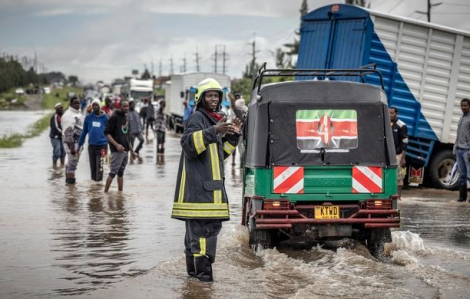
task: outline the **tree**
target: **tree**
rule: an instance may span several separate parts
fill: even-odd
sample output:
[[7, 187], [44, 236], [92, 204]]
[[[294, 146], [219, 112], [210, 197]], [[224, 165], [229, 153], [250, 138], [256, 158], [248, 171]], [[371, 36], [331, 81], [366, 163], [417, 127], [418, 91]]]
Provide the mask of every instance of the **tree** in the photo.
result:
[[[293, 63], [294, 57], [298, 54], [300, 42], [300, 30], [296, 30], [295, 33], [294, 41], [291, 43], [287, 43], [283, 45], [288, 50], [284, 52], [289, 56], [287, 67], [291, 68], [295, 67], [295, 63]], [[302, 20], [302, 17], [308, 13], [308, 5], [306, 0], [303, 0], [299, 11], [300, 13], [300, 20]]]
[[79, 82], [78, 77], [74, 75], [70, 75], [69, 77], [68, 75], [68, 82], [74, 86]]
[[144, 73], [142, 74], [141, 79], [145, 79], [146, 80], [151, 79], [151, 76], [148, 70], [149, 69], [145, 69]]

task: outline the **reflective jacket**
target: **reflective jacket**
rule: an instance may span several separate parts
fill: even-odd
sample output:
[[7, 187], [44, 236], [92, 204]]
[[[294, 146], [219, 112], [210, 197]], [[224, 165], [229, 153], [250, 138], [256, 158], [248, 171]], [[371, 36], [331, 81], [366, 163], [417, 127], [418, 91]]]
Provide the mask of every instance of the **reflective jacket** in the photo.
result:
[[183, 152], [181, 156], [177, 179], [174, 202], [172, 213], [172, 218], [183, 220], [190, 219], [210, 219], [229, 220], [229, 209], [228, 200], [224, 185], [224, 169], [223, 160], [232, 154], [238, 142], [239, 135], [227, 135], [224, 137], [218, 136], [215, 131], [216, 121], [203, 109], [199, 109], [192, 114], [189, 119], [183, 135], [181, 141]]

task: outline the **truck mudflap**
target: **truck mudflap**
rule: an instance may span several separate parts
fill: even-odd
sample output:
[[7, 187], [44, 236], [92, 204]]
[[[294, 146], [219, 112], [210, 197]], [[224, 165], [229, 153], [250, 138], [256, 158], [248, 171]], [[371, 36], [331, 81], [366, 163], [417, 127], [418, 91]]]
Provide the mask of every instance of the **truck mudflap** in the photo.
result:
[[341, 204], [324, 203], [320, 205], [305, 205], [292, 203], [278, 205], [285, 209], [272, 209], [273, 205], [267, 204], [267, 199], [262, 209], [256, 210], [254, 214], [255, 226], [256, 229], [287, 229], [296, 224], [309, 224], [313, 225], [332, 224], [341, 224], [362, 225], [365, 229], [388, 228], [395, 228], [400, 227], [400, 213], [398, 209], [392, 208], [392, 200], [366, 200], [353, 205]]

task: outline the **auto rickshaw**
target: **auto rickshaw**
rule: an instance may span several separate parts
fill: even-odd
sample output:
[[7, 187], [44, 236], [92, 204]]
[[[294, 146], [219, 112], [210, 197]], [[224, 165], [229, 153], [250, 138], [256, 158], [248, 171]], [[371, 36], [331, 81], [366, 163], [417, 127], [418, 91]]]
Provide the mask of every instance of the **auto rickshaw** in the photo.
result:
[[[242, 224], [248, 227], [251, 245], [259, 244], [265, 247], [273, 247], [285, 240], [308, 239], [315, 243], [350, 238], [360, 241], [367, 246], [373, 256], [383, 255], [384, 243], [391, 242], [391, 229], [400, 227], [400, 213], [397, 207], [397, 166], [386, 98], [381, 73], [372, 65], [350, 70], [289, 70], [267, 69], [264, 63], [253, 83], [252, 93], [244, 130], [245, 155]], [[265, 77], [288, 77], [296, 80], [269, 84], [262, 82]], [[364, 77], [381, 80], [383, 89], [364, 83]], [[343, 81], [351, 76], [356, 81]]]

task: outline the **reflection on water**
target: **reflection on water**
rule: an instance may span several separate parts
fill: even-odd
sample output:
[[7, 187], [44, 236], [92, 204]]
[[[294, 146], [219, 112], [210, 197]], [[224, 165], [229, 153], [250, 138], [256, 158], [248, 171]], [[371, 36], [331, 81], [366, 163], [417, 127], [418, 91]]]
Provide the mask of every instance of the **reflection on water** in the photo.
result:
[[[68, 295], [80, 293], [103, 287], [102, 284], [110, 284], [121, 279], [126, 275], [132, 275], [129, 266], [133, 263], [130, 253], [129, 234], [125, 195], [119, 194], [107, 196], [103, 193], [101, 185], [91, 185], [86, 193], [73, 186], [66, 189], [65, 198], [54, 198], [54, 194], [51, 194], [52, 202], [56, 207], [55, 212], [54, 228], [51, 232], [53, 236], [52, 251], [57, 253], [55, 265], [68, 270], [68, 274], [60, 278], [83, 286], [80, 288], [75, 287], [55, 289], [55, 292], [64, 295]], [[85, 197], [89, 202], [82, 202]]]

